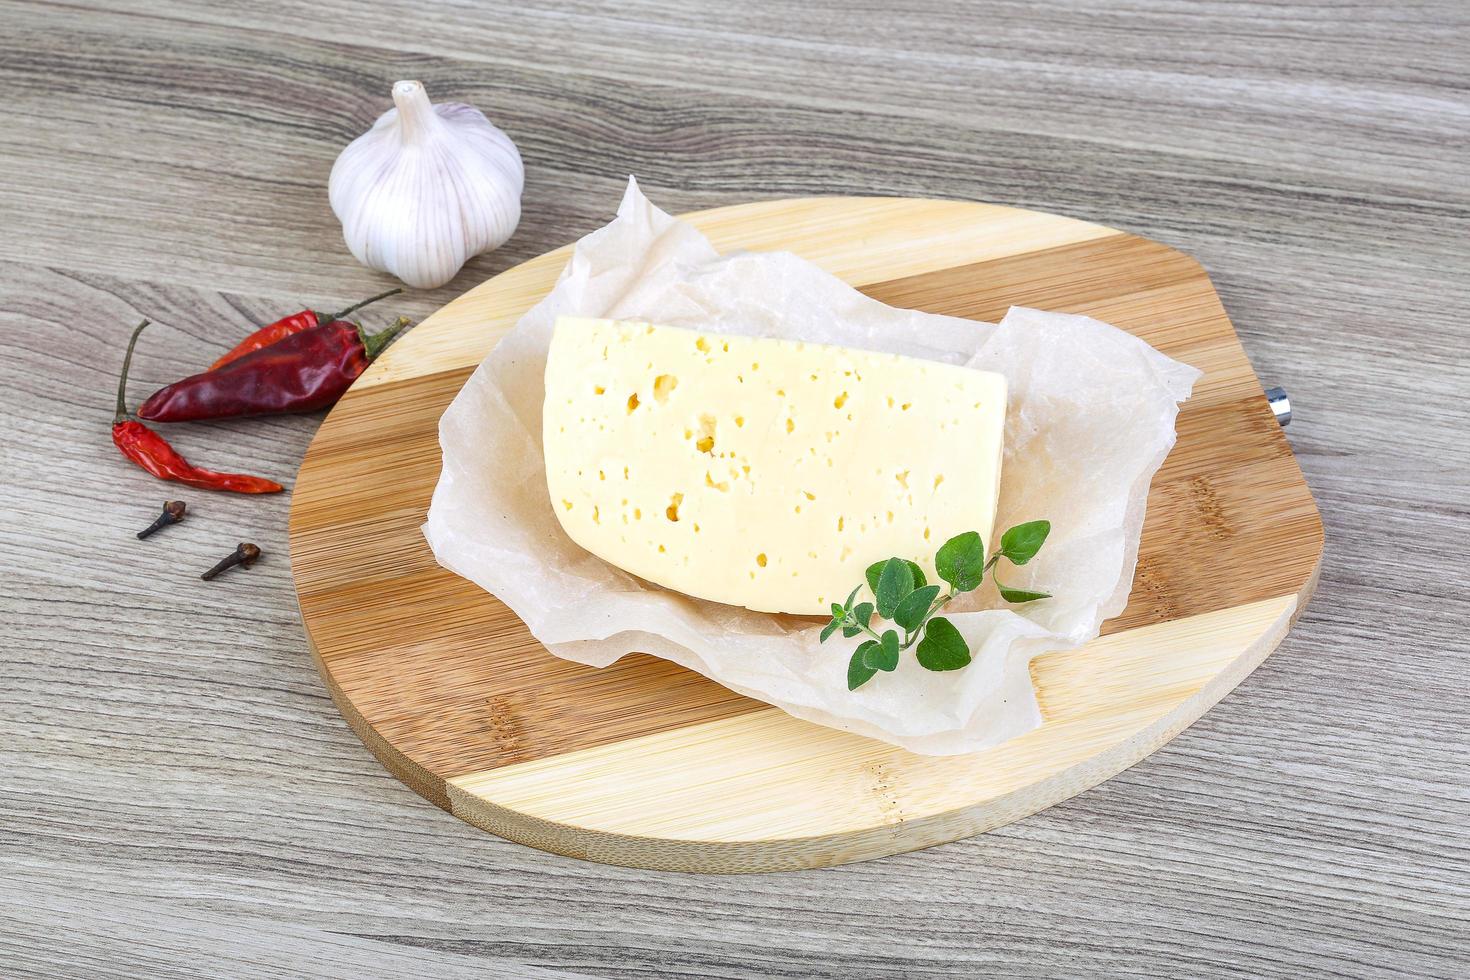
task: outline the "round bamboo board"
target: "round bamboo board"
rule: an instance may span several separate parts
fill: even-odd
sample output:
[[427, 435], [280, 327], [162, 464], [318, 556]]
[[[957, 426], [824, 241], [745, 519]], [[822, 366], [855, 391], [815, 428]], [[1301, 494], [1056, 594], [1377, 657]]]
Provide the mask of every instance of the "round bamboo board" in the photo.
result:
[[738, 872], [825, 866], [911, 850], [993, 829], [1076, 794], [1149, 755], [1232, 689], [1277, 646], [1315, 585], [1323, 534], [1315, 504], [1206, 273], [1195, 261], [1158, 243], [1066, 217], [973, 203], [901, 199], [828, 198], [773, 201], [687, 215], [721, 250], [790, 248], [885, 303], [994, 322], [1011, 303], [1097, 316], [1206, 372], [1179, 416], [1177, 445], [1153, 482], [1131, 602], [1086, 649], [1041, 656], [1031, 668], [1046, 723], [1026, 736], [972, 756], [922, 757], [876, 741], [802, 722], [671, 664], [636, 653], [601, 671], [552, 658], [498, 600], [438, 566], [419, 532], [439, 470], [437, 419], [473, 369], [519, 316], [549, 290], [571, 250], [562, 248], [504, 272], [447, 305], [391, 348], [331, 411], [308, 451], [296, 484], [291, 515], [292, 567], [306, 631], [327, 687], [350, 725], [390, 771], [425, 797], [477, 827], [542, 849], [608, 863], [685, 871]]

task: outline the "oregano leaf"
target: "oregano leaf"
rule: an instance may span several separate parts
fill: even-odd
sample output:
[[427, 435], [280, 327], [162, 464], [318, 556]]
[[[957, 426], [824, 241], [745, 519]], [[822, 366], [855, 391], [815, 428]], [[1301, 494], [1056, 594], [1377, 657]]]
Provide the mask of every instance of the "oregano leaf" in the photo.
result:
[[[876, 596], [879, 580], [886, 561], [879, 561], [869, 566], [865, 573], [866, 580], [872, 593]], [[912, 573], [915, 589], [927, 585], [927, 578], [921, 567], [916, 562], [906, 561]]]
[[869, 644], [864, 656], [864, 662], [867, 667], [887, 672], [892, 671], [897, 667], [899, 656], [897, 645], [884, 642], [867, 641]]
[[887, 620], [892, 618], [900, 602], [914, 590], [913, 573], [906, 561], [896, 558], [891, 558], [886, 562], [880, 575], [876, 595], [876, 606], [878, 614]]
[[866, 658], [869, 663], [885, 671], [893, 671], [897, 667], [900, 651], [901, 641], [897, 632], [893, 630], [886, 630], [882, 636], [876, 652], [870, 651]]
[[862, 628], [855, 625], [848, 625], [843, 627], [842, 628], [842, 633], [845, 638], [851, 638], [858, 635], [862, 632]]
[[849, 611], [853, 608], [853, 602], [861, 589], [861, 586], [857, 586], [852, 591], [843, 606], [844, 612]]
[[819, 639], [819, 643], [825, 643], [830, 637], [840, 626], [840, 622], [836, 618], [825, 625], [821, 631]]
[[984, 547], [978, 532], [970, 531], [951, 537], [936, 553], [935, 565], [940, 578], [951, 585], [956, 593], [972, 591], [983, 581], [985, 565]]
[[925, 574], [920, 566], [916, 563], [912, 561], [905, 561], [912, 573], [914, 586], [916, 589], [927, 586], [927, 580]]
[[867, 667], [864, 662], [864, 655], [867, 648], [877, 646], [876, 641], [870, 640], [859, 646], [852, 656], [848, 665], [847, 682], [850, 691], [855, 690], [867, 682], [877, 673], [876, 669]]
[[926, 585], [911, 592], [899, 605], [893, 617], [893, 622], [911, 633], [922, 624], [933, 602], [940, 592], [940, 585]]
[[872, 594], [876, 597], [880, 577], [884, 567], [886, 564], [886, 560], [882, 561], [876, 562], [866, 569], [865, 576], [868, 585]]
[[1024, 565], [1039, 551], [1048, 536], [1051, 526], [1048, 520], [1038, 520], [1017, 525], [1006, 531], [1001, 538], [1000, 551], [1001, 555], [1016, 565]]
[[1047, 593], [1011, 588], [1004, 586], [997, 582], [998, 591], [1003, 600], [1010, 603], [1023, 603], [1052, 597]]
[[971, 654], [960, 632], [945, 618], [935, 617], [929, 621], [925, 629], [925, 635], [916, 647], [916, 656], [920, 665], [931, 671], [945, 671], [963, 668], [971, 662]]
[[853, 611], [853, 615], [857, 622], [864, 627], [868, 626], [875, 608], [873, 603], [867, 602], [862, 602], [857, 605]]

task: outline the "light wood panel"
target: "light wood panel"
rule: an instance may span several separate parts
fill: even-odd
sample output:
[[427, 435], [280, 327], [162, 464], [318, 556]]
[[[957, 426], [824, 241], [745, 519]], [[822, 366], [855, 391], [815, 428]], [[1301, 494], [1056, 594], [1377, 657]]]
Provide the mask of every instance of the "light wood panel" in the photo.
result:
[[825, 866], [893, 854], [993, 829], [1091, 787], [1159, 747], [1243, 679], [1284, 636], [1298, 599], [1290, 595], [1114, 634], [1077, 651], [1039, 657], [1032, 670], [1047, 721], [1041, 728], [994, 748], [967, 756], [924, 757], [856, 735], [814, 725], [769, 708], [721, 721], [671, 727], [663, 732], [447, 780], [451, 811], [469, 822], [523, 843], [575, 857], [659, 869], [737, 872]]
[[[940, 763], [782, 717], [691, 672], [639, 655], [597, 671], [549, 656], [504, 605], [437, 566], [419, 531], [437, 473], [437, 417], [499, 335], [550, 288], [569, 254], [564, 248], [488, 281], [425, 321], [371, 370], [324, 422], [303, 463], [292, 511], [292, 557], [303, 617], [335, 702], [385, 766], [422, 794], [471, 822], [535, 846], [617, 863], [684, 870], [742, 871], [805, 867], [894, 853], [1000, 825], [1087, 787], [1156, 748], [1232, 687], [1280, 640], [1288, 615], [1311, 590], [1320, 556], [1322, 531], [1315, 506], [1207, 277], [1197, 263], [1160, 244], [1065, 218], [971, 203], [833, 198], [757, 204], [691, 215], [724, 249], [791, 247], [879, 298], [935, 312], [996, 319], [1014, 302], [1106, 317], [1206, 373], [1180, 417], [1180, 441], [1155, 480], [1140, 554], [1138, 595], [1096, 648], [1066, 656], [1096, 666], [1119, 661], [1087, 680], [1103, 700], [1067, 711], [1078, 690], [1038, 667], [1038, 691], [1052, 713], [1037, 736], [990, 753]], [[900, 254], [900, 275], [881, 275], [883, 259]], [[1177, 675], [1203, 662], [1208, 668], [1184, 684]], [[734, 808], [746, 822], [718, 808], [727, 793]], [[1249, 561], [1269, 548], [1272, 563]]]

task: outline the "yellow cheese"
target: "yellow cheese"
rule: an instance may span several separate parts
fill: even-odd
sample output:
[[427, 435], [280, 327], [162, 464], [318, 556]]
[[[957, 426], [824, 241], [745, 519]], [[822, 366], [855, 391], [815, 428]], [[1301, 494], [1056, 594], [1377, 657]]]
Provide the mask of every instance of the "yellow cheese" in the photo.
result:
[[637, 576], [689, 595], [766, 612], [825, 614], [863, 580], [868, 565], [895, 555], [917, 561], [934, 582], [933, 553], [950, 536], [975, 529], [988, 541], [994, 519], [1006, 402], [1005, 378], [997, 374], [883, 353], [781, 340], [718, 335], [634, 322], [562, 317], [556, 323], [546, 369], [543, 435], [549, 500], [566, 533], [585, 550]]

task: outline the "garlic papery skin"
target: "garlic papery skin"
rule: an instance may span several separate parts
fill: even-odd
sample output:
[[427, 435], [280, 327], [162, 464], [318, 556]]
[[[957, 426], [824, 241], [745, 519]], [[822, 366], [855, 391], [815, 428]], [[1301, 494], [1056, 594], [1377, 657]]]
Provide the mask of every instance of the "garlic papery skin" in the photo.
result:
[[419, 81], [398, 81], [393, 88], [394, 107], [381, 115], [371, 129], [348, 145], [335, 161], [329, 180], [329, 201], [343, 228], [344, 241], [358, 261], [371, 268], [389, 272], [414, 288], [433, 288], [448, 282], [472, 256], [496, 248], [509, 238], [518, 224], [524, 179], [523, 162], [514, 143], [476, 108], [462, 103], [433, 104]]

